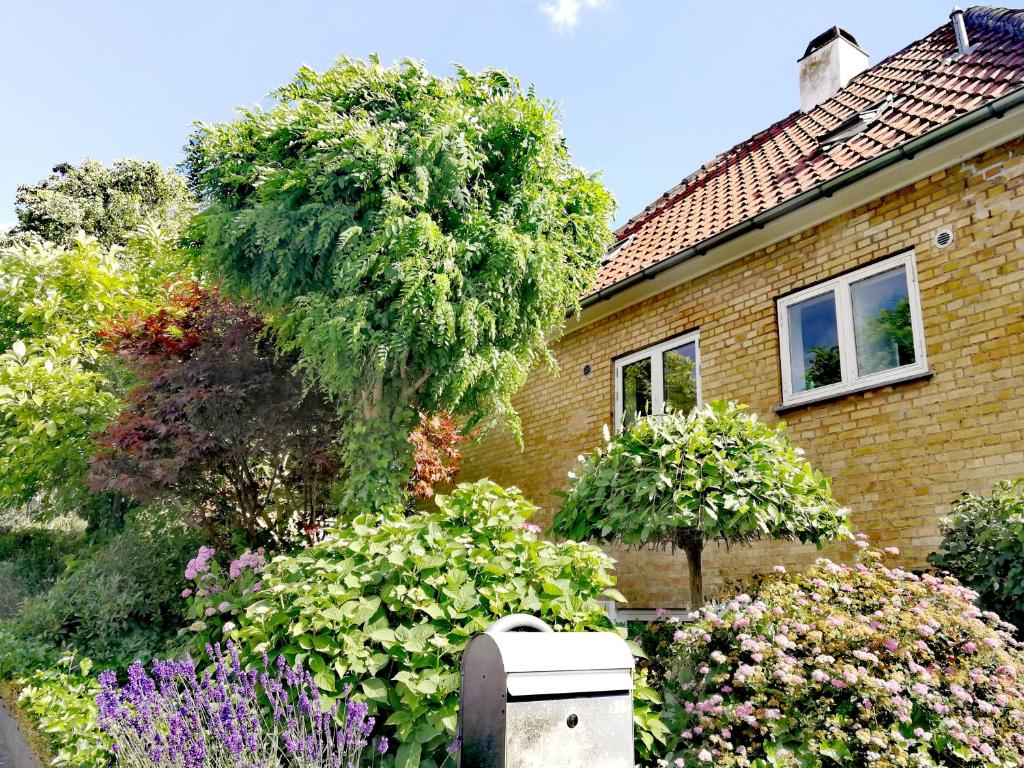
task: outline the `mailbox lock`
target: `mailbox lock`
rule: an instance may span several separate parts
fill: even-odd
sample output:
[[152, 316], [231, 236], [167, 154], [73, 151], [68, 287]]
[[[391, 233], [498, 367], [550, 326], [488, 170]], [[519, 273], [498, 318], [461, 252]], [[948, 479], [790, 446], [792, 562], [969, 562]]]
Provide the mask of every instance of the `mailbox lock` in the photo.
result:
[[567, 719], [567, 724], [570, 729], [575, 728], [578, 724], [579, 720], [577, 714], [570, 714]]

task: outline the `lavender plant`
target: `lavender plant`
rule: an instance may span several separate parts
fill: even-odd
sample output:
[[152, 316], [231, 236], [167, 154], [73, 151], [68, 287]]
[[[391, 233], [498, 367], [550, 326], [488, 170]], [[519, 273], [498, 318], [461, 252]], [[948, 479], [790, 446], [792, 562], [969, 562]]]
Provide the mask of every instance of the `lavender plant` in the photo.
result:
[[189, 655], [176, 660], [154, 661], [150, 672], [137, 660], [128, 670], [128, 681], [122, 688], [112, 670], [100, 674], [101, 693], [97, 697], [99, 727], [110, 736], [118, 765], [134, 768], [162, 767], [173, 768], [352, 768], [372, 764], [388, 752], [387, 738], [377, 739], [370, 750], [374, 722], [366, 704], [348, 697], [348, 688], [339, 702], [321, 696], [308, 671], [299, 664], [291, 668], [281, 656], [273, 666], [265, 655], [259, 669], [243, 670], [236, 647], [229, 642], [226, 654], [220, 645], [206, 647], [212, 663], [211, 671], [200, 671]]

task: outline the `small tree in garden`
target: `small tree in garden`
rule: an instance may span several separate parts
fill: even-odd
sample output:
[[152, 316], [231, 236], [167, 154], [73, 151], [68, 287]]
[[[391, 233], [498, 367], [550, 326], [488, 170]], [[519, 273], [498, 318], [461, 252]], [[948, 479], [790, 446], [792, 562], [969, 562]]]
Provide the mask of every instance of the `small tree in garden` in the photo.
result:
[[555, 516], [553, 533], [567, 538], [612, 540], [631, 545], [653, 544], [677, 547], [686, 553], [689, 569], [691, 606], [703, 605], [702, 552], [707, 541], [745, 544], [759, 539], [792, 539], [820, 545], [826, 539], [849, 536], [847, 513], [832, 497], [828, 480], [810, 466], [785, 435], [783, 427], [773, 428], [744, 411], [744, 406], [720, 400], [687, 414], [677, 412], [636, 421], [585, 459], [562, 508]]
[[429, 416], [421, 413], [420, 422], [410, 435], [409, 440], [413, 447], [413, 468], [407, 487], [410, 492], [419, 499], [431, 499], [434, 495], [436, 485], [451, 483], [460, 471], [462, 454], [458, 446], [469, 441], [472, 437], [463, 434], [447, 414]]
[[195, 220], [194, 236], [230, 288], [281, 312], [275, 326], [282, 347], [298, 354], [301, 370], [339, 402], [344, 421], [345, 498], [354, 504], [381, 506], [396, 500], [409, 475], [413, 448], [407, 442], [419, 412], [457, 414], [471, 423], [500, 416], [516, 426], [510, 399], [538, 361], [551, 361], [548, 345], [589, 285], [609, 239], [610, 195], [594, 177], [573, 166], [552, 106], [493, 69], [476, 75], [460, 68], [452, 78], [435, 77], [410, 60], [392, 67], [344, 58], [322, 73], [303, 68], [292, 82], [273, 93], [278, 103], [269, 110], [244, 110], [235, 122], [200, 126], [190, 141], [186, 163], [191, 183], [206, 208]]
[[109, 345], [144, 382], [130, 394], [127, 407], [99, 438], [100, 447], [92, 458], [90, 482], [94, 491], [114, 490], [142, 501], [173, 492], [193, 502], [196, 522], [222, 536], [241, 530], [249, 544], [279, 543], [283, 540], [315, 539], [332, 510], [329, 493], [338, 468], [333, 441], [338, 427], [335, 409], [318, 391], [308, 391], [299, 377], [291, 372], [295, 357], [280, 357], [264, 334], [263, 321], [249, 308], [192, 285], [176, 294], [169, 307], [145, 317], [117, 321], [105, 332]]

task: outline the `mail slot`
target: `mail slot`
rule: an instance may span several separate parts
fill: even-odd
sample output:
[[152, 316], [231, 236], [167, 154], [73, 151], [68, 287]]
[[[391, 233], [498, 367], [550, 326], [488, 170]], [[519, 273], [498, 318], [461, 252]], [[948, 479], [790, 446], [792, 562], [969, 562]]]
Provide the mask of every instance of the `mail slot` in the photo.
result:
[[517, 615], [503, 618], [469, 642], [462, 659], [459, 731], [461, 746], [459, 768], [633, 768], [632, 656], [625, 642], [614, 632], [556, 632], [534, 616]]

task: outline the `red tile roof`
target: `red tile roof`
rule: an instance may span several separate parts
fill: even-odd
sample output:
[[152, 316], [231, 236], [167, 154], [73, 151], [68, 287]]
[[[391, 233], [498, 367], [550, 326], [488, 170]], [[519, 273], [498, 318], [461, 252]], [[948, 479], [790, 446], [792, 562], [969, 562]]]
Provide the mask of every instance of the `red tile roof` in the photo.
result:
[[[618, 250], [613, 249], [589, 295], [598, 293], [681, 251], [694, 246], [878, 156], [1024, 86], [1024, 11], [975, 7], [964, 12], [972, 50], [956, 57], [957, 45], [951, 22], [859, 74], [843, 89], [808, 112], [796, 112], [718, 156], [661, 196], [617, 231]], [[890, 107], [864, 130], [847, 140], [829, 144], [820, 141], [865, 110], [890, 97]]]

